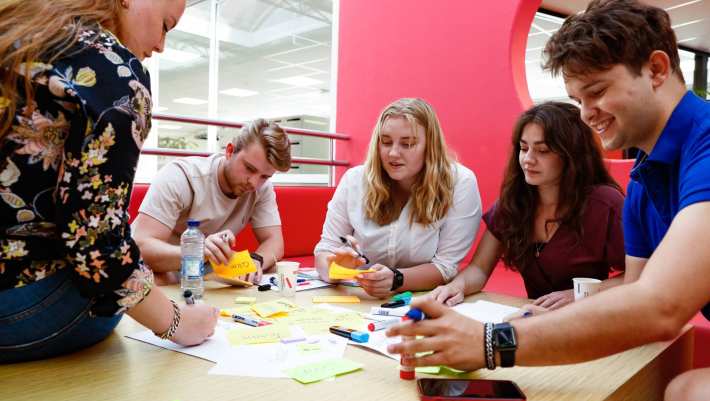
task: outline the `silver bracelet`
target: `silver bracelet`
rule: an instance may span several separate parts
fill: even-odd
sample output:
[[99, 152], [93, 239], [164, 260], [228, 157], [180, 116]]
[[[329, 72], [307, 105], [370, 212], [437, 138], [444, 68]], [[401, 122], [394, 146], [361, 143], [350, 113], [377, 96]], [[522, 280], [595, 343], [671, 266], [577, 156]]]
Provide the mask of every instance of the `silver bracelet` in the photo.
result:
[[162, 339], [167, 340], [171, 340], [175, 333], [177, 329], [180, 322], [181, 318], [180, 310], [178, 305], [175, 301], [171, 300], [170, 301], [172, 305], [174, 314], [171, 324], [165, 332], [161, 333], [155, 333], [155, 335]]
[[496, 368], [493, 346], [493, 323], [484, 323], [484, 331], [485, 335], [484, 339], [485, 351], [486, 365], [487, 369], [492, 370]]

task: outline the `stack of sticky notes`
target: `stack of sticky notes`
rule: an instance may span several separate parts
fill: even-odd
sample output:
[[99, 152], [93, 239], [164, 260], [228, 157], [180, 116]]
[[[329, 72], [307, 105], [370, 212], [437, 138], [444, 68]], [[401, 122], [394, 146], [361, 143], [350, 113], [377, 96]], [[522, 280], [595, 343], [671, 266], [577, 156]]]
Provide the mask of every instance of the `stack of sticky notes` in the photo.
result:
[[374, 270], [370, 268], [370, 269], [363, 270], [348, 268], [342, 266], [334, 262], [332, 262], [329, 267], [329, 279], [354, 279], [358, 275], [363, 273], [367, 273], [374, 272]]
[[311, 299], [313, 303], [360, 303], [360, 298], [356, 296], [315, 296]]
[[227, 265], [221, 263], [217, 263], [211, 260], [210, 260], [213, 270], [218, 276], [231, 279], [232, 278], [258, 271], [250, 255], [248, 250], [241, 251], [233, 253]]

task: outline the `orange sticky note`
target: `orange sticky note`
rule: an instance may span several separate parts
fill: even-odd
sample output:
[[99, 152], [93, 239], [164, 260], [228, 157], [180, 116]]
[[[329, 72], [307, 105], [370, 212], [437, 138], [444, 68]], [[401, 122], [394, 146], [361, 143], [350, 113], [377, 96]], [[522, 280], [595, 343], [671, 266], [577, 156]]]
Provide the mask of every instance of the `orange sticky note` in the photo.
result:
[[311, 299], [313, 303], [360, 303], [360, 298], [356, 296], [315, 296]]
[[233, 253], [228, 265], [225, 265], [220, 263], [216, 263], [210, 260], [212, 266], [215, 273], [221, 277], [230, 278], [243, 275], [257, 271], [256, 266], [250, 256], [249, 251], [246, 250]]
[[329, 267], [329, 279], [351, 279], [355, 278], [358, 274], [374, 272], [374, 269], [369, 269], [363, 270], [348, 268], [342, 266], [334, 262], [332, 262]]

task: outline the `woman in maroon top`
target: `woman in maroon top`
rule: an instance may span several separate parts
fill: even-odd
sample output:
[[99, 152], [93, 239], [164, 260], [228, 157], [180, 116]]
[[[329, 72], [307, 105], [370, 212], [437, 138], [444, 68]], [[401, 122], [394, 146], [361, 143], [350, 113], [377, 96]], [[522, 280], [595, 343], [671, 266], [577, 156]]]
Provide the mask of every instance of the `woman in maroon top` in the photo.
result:
[[608, 173], [605, 168], [600, 150], [589, 127], [582, 122], [579, 109], [574, 105], [558, 102], [549, 102], [535, 106], [521, 115], [515, 126], [512, 139], [512, 150], [498, 202], [483, 216], [487, 229], [475, 252], [472, 262], [451, 283], [437, 288], [429, 295], [438, 301], [453, 305], [462, 301], [465, 295], [477, 292], [483, 288], [498, 260], [502, 258], [505, 264], [521, 273], [528, 295], [540, 309], [555, 309], [573, 301], [572, 277], [590, 277], [603, 280], [602, 289], [623, 283], [623, 274], [608, 279], [611, 269], [624, 270], [624, 244], [621, 218], [624, 199], [619, 186]]

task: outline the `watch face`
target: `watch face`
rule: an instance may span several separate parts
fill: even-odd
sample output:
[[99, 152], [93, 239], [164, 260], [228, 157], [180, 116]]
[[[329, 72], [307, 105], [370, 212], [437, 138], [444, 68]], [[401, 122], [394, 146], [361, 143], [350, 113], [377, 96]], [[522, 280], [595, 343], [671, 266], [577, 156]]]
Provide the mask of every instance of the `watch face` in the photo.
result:
[[495, 327], [494, 330], [497, 348], [500, 349], [513, 349], [517, 347], [517, 343], [514, 331], [512, 327], [508, 324], [503, 327]]

